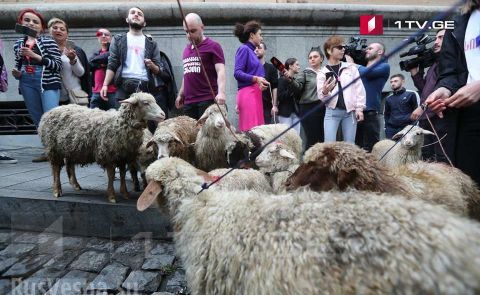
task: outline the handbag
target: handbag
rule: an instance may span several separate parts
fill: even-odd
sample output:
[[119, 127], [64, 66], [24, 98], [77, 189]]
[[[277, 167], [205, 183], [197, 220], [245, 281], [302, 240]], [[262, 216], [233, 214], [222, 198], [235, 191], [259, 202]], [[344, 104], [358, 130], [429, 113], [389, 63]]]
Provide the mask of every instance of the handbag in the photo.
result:
[[70, 103], [84, 106], [88, 106], [89, 100], [89, 96], [86, 92], [81, 89], [71, 89], [73, 90], [68, 90], [68, 94], [70, 101]]

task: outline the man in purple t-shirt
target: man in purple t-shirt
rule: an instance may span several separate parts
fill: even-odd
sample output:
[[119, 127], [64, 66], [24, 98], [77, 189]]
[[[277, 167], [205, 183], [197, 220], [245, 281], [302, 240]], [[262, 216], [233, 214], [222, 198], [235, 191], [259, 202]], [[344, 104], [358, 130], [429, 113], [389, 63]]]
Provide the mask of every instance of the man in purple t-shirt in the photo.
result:
[[[219, 104], [225, 104], [226, 97], [225, 92], [226, 79], [225, 74], [225, 61], [223, 51], [220, 44], [204, 36], [204, 26], [200, 17], [194, 13], [190, 13], [185, 17], [188, 28], [184, 23], [184, 28], [187, 38], [191, 43], [187, 44], [183, 52], [183, 64], [184, 74], [181, 87], [178, 95], [176, 99], [176, 108], [184, 108], [185, 115], [198, 120], [206, 109], [215, 101]], [[215, 95], [212, 95], [212, 93], [200, 62], [200, 58], [202, 62]], [[199, 58], [193, 44], [197, 45], [200, 56]]]

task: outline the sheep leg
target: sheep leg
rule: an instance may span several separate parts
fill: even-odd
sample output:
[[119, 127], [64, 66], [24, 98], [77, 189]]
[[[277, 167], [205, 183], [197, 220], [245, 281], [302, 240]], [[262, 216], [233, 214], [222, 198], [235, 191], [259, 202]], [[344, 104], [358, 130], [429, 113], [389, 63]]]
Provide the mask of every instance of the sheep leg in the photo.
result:
[[75, 167], [76, 166], [72, 163], [67, 161], [66, 166], [67, 173], [69, 180], [70, 185], [76, 190], [81, 190], [81, 188], [76, 178]]
[[134, 163], [130, 164], [129, 165], [131, 177], [134, 185], [134, 190], [138, 192], [140, 191], [140, 185], [138, 177], [138, 172], [137, 165]]
[[110, 166], [106, 166], [107, 174], [108, 178], [107, 195], [108, 201], [112, 203], [116, 203], [115, 193], [113, 184], [115, 176], [115, 167], [112, 165], [108, 165]]
[[53, 196], [56, 198], [60, 197], [62, 194], [61, 183], [60, 178], [61, 164], [54, 163], [52, 160], [51, 164], [53, 177], [53, 187], [52, 185]]
[[147, 185], [148, 185], [145, 172], [142, 172], [141, 174], [143, 189], [146, 189]]
[[129, 194], [126, 185], [126, 169], [124, 164], [120, 165], [119, 164], [120, 176], [120, 191], [124, 198], [124, 199], [128, 199], [129, 198]]

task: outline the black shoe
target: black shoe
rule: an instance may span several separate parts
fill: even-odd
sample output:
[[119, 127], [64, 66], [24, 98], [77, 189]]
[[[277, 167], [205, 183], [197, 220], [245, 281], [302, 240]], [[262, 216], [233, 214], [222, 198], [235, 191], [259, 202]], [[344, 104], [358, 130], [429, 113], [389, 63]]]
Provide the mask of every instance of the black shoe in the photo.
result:
[[47, 158], [46, 154], [43, 154], [39, 156], [32, 159], [32, 162], [37, 163], [41, 162], [45, 162], [48, 161], [48, 156]]
[[0, 155], [0, 164], [15, 164], [19, 161], [15, 159], [7, 156], [5, 155]]

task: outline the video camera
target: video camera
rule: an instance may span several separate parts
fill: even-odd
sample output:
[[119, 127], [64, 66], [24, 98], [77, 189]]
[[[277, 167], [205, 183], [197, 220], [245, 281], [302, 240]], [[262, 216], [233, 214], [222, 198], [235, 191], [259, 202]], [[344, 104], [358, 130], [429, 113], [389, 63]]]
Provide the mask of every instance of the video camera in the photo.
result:
[[436, 55], [433, 50], [433, 48], [427, 48], [426, 45], [436, 40], [434, 37], [430, 37], [426, 34], [422, 34], [424, 35], [419, 36], [412, 41], [416, 43], [416, 45], [412, 47], [406, 52], [400, 54], [400, 58], [408, 56], [416, 55], [416, 57], [410, 59], [404, 60], [399, 62], [400, 69], [404, 71], [408, 71], [418, 66], [422, 68], [426, 68], [430, 67], [434, 63], [436, 59]]
[[365, 50], [367, 47], [367, 39], [362, 39], [359, 37], [351, 37], [349, 42], [345, 47], [345, 55], [348, 55], [352, 57], [355, 63], [361, 65], [366, 66], [367, 62], [365, 58]]

